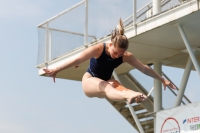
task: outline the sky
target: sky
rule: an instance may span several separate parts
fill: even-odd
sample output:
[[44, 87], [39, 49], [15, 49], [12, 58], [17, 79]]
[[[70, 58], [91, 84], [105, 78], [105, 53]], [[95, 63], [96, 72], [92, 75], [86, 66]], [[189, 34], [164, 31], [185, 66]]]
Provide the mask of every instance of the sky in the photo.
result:
[[[51, 0], [0, 0], [0, 40], [1, 48], [0, 57], [1, 61], [0, 92], [0, 133], [87, 133], [91, 132], [100, 133], [120, 133], [124, 132], [129, 133], [136, 133], [135, 129], [104, 99], [92, 98], [86, 97], [82, 91], [81, 82], [59, 79], [55, 80], [58, 82], [53, 83], [51, 78], [45, 77], [38, 76], [38, 70], [36, 67], [38, 47], [38, 34], [37, 25], [78, 3], [81, 0], [59, 0], [55, 1]], [[191, 100], [195, 102], [200, 101], [200, 99], [198, 95], [200, 83], [198, 74], [196, 72], [192, 71], [186, 90], [186, 92]], [[181, 77], [184, 71], [181, 69], [176, 69], [167, 67], [163, 67], [163, 71], [167, 73], [170, 78], [179, 86], [180, 85]], [[139, 3], [140, 7], [146, 3], [146, 1], [143, 3]]]

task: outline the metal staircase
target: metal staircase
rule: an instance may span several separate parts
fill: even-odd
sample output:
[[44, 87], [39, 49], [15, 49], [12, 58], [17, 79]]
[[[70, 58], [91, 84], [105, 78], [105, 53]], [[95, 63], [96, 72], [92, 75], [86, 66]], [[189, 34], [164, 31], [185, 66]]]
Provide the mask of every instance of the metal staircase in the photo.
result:
[[[139, 119], [141, 124], [143, 128], [146, 133], [153, 133], [154, 129], [154, 121], [153, 117], [149, 116], [147, 116], [145, 115], [151, 112], [148, 112], [142, 104], [135, 104], [132, 106], [136, 113], [138, 118]], [[132, 116], [130, 111], [128, 107], [127, 107], [125, 102], [116, 102], [115, 100], [115, 102], [108, 100], [111, 104], [125, 119], [139, 132], [138, 128], [135, 121]]]
[[[145, 133], [154, 133], [154, 118], [155, 113], [153, 112], [154, 104], [152, 95], [148, 94], [149, 92], [129, 73], [128, 74], [120, 75], [119, 74], [119, 79], [123, 85], [132, 90], [141, 92], [146, 95], [149, 95], [148, 100], [139, 104], [135, 103], [132, 104], [133, 109], [135, 112]], [[123, 117], [139, 132], [140, 132], [136, 123], [126, 103], [127, 102], [122, 102], [112, 101], [108, 99], [107, 100]], [[192, 102], [184, 95], [183, 97], [182, 104], [187, 104]], [[164, 72], [162, 72], [162, 75], [167, 79], [174, 84]], [[170, 91], [172, 95], [177, 96], [177, 92], [175, 92], [169, 88], [168, 88]], [[148, 79], [143, 79], [146, 80]], [[178, 87], [177, 88], [179, 91]]]
[[[146, 133], [153, 133], [154, 131], [154, 118], [150, 115], [149, 115], [152, 111], [153, 113], [153, 97], [151, 96], [149, 96], [148, 100], [140, 104], [133, 103], [132, 106], [142, 127], [145, 132]], [[126, 102], [120, 102], [112, 101], [108, 99], [107, 99], [111, 104], [126, 120], [139, 132], [138, 126], [137, 126], [136, 122], [131, 114], [131, 113], [127, 105], [126, 106]], [[119, 79], [120, 79], [122, 84], [128, 88], [132, 89], [132, 90], [141, 92], [147, 95], [148, 93], [138, 81], [130, 74], [126, 74], [124, 75], [119, 75]]]

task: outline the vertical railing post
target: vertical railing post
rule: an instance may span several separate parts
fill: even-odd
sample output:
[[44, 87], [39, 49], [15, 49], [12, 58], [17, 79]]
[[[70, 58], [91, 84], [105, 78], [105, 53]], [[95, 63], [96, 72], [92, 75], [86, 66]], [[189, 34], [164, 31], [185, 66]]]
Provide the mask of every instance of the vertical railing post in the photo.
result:
[[88, 45], [87, 47], [88, 41], [88, 0], [85, 0], [85, 22], [84, 35], [84, 45], [87, 49]]
[[155, 15], [161, 12], [161, 0], [153, 0], [153, 4], [152, 2], [153, 6], [153, 15]]
[[133, 24], [135, 31], [135, 35], [137, 35], [137, 27], [136, 23], [137, 19], [136, 21], [137, 17], [137, 0], [133, 0]]
[[[144, 131], [138, 118], [133, 108], [130, 103], [129, 104], [126, 100], [127, 107], [128, 106], [130, 111], [132, 115], [134, 120], [135, 120], [137, 126], [140, 132], [140, 133], [144, 133]], [[116, 80], [121, 84], [122, 84], [116, 72], [114, 71], [113, 70], [113, 75]]]
[[200, 5], [199, 0], [196, 0], [197, 6], [198, 11], [199, 9], [199, 3]]
[[45, 62], [46, 68], [49, 60], [49, 22], [46, 23], [46, 28], [45, 41]]
[[53, 30], [49, 29], [49, 60], [52, 60], [52, 31]]

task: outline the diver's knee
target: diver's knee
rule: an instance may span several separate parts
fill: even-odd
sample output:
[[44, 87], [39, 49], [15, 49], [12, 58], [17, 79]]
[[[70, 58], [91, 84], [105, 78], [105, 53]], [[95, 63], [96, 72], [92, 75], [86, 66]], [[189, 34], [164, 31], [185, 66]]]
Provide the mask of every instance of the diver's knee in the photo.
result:
[[93, 96], [88, 92], [84, 90], [84, 94], [88, 97], [91, 98], [95, 97]]

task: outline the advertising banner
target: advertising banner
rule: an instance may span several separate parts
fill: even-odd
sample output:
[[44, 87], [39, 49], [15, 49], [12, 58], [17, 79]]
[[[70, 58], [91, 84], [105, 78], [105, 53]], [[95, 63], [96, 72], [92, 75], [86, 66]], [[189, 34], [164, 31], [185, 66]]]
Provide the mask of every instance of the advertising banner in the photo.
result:
[[180, 106], [172, 109], [161, 111], [156, 114], [156, 133], [200, 133], [200, 103], [194, 103], [184, 106]]

